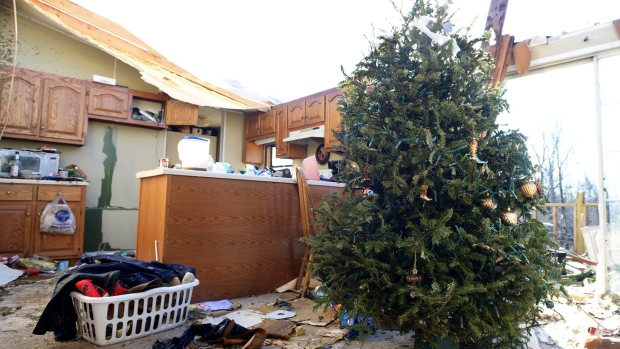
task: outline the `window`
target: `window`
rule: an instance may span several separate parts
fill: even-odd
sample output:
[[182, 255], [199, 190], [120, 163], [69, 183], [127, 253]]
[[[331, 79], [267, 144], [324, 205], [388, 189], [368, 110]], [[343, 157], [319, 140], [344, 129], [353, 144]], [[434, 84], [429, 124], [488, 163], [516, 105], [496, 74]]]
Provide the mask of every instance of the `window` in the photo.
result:
[[276, 146], [272, 145], [267, 146], [266, 157], [265, 161], [266, 167], [275, 169], [276, 171], [280, 171], [286, 168], [290, 170], [293, 174], [293, 159], [287, 159], [277, 158], [276, 153]]

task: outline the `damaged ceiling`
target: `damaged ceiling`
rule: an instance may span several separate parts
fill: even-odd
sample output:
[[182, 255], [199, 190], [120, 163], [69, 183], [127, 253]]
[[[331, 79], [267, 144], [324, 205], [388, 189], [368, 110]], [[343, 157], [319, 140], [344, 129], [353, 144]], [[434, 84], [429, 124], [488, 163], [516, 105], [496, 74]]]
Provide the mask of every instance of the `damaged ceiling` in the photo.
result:
[[[46, 25], [90, 44], [131, 66], [139, 71], [143, 80], [148, 83], [155, 86], [173, 98], [197, 105], [229, 110], [248, 110], [267, 109], [272, 103], [261, 101], [246, 97], [238, 93], [199, 79], [167, 59], [144, 42], [121, 26], [70, 1], [54, 0], [18, 0], [16, 5], [18, 13], [34, 18]], [[9, 0], [3, 0], [3, 7], [13, 9], [13, 3]]]

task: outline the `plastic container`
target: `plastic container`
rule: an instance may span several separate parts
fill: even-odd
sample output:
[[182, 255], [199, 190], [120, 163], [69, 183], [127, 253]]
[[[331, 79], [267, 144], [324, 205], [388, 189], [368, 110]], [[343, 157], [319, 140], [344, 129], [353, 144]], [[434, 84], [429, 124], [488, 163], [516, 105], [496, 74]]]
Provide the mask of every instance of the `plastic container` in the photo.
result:
[[207, 164], [207, 171], [213, 171], [214, 163], [213, 157], [210, 155], [208, 155]]
[[181, 160], [183, 169], [206, 171], [208, 166], [210, 140], [202, 137], [190, 136], [186, 136], [179, 142], [177, 147], [180, 160]]
[[76, 291], [70, 293], [78, 318], [78, 333], [86, 340], [100, 346], [108, 345], [149, 335], [173, 328], [182, 325], [186, 321], [193, 288], [199, 284], [198, 279], [190, 283], [169, 287], [161, 287], [137, 293], [108, 297], [88, 297]]

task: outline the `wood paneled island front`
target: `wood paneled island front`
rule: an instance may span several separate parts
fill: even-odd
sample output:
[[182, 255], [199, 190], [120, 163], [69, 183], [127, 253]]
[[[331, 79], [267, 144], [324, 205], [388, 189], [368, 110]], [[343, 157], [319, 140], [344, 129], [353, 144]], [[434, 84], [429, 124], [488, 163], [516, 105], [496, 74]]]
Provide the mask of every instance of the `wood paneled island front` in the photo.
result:
[[[249, 176], [244, 175], [170, 169], [158, 169], [137, 173], [140, 184], [136, 254], [138, 259], [148, 261], [157, 259], [161, 262], [195, 266], [200, 284], [194, 291], [192, 302], [235, 298], [267, 293], [296, 278], [301, 266], [305, 245], [299, 241], [303, 234], [296, 179]], [[308, 181], [313, 203], [319, 202], [326, 193], [342, 191], [342, 185], [330, 182]]]

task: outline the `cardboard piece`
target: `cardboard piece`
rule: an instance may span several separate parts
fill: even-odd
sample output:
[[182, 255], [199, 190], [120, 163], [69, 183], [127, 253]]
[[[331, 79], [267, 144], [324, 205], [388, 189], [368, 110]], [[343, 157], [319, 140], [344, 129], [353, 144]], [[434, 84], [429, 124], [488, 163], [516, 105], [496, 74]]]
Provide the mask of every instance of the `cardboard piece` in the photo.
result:
[[295, 327], [295, 323], [291, 321], [285, 320], [279, 320], [265, 319], [260, 326], [262, 328], [268, 332], [270, 338], [278, 338], [288, 340], [290, 339], [290, 334]]

